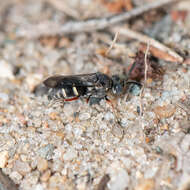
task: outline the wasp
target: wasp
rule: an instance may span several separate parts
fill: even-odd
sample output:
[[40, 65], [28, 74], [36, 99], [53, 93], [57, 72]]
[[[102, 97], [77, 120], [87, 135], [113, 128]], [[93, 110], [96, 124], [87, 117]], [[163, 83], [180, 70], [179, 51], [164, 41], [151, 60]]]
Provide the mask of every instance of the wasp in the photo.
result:
[[114, 96], [119, 96], [125, 93], [126, 93], [127, 87], [130, 84], [135, 84], [139, 85], [139, 83], [135, 81], [130, 81], [117, 75], [109, 76], [105, 74], [100, 72], [99, 72], [94, 73], [77, 75], [57, 75], [51, 76], [48, 78], [43, 82], [45, 86], [49, 89], [48, 94], [48, 99], [52, 100], [53, 99], [61, 99], [65, 101], [72, 101], [78, 99], [79, 97], [86, 98], [90, 105], [95, 104], [100, 102], [100, 100], [105, 99], [109, 101], [108, 97], [108, 93], [110, 93]]

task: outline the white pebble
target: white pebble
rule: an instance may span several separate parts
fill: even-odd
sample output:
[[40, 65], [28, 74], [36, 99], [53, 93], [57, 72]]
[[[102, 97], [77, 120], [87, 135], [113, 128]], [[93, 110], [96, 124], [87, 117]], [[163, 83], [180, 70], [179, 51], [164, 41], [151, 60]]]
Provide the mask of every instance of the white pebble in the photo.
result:
[[128, 174], [124, 169], [120, 168], [115, 174], [112, 178], [111, 176], [111, 180], [108, 184], [109, 189], [112, 190], [125, 190], [128, 186], [129, 182], [129, 178]]
[[13, 79], [14, 79], [14, 76], [12, 72], [12, 68], [11, 68], [10, 64], [9, 64], [3, 60], [0, 60], [0, 77], [4, 78]]
[[181, 148], [185, 154], [186, 153], [189, 151], [190, 143], [190, 134], [187, 134], [183, 139], [181, 143]]
[[68, 149], [66, 153], [63, 155], [63, 159], [66, 160], [72, 160], [77, 157], [77, 152], [73, 149]]
[[4, 168], [6, 165], [9, 157], [8, 152], [9, 151], [1, 151], [0, 154], [0, 168]]
[[17, 171], [13, 171], [10, 175], [10, 177], [13, 181], [17, 183], [18, 182], [22, 179], [22, 175], [18, 172]]
[[79, 119], [83, 121], [84, 120], [88, 120], [90, 118], [90, 114], [88, 113], [82, 113], [79, 115]]
[[0, 98], [2, 101], [7, 102], [9, 99], [8, 95], [5, 93], [1, 93], [0, 91]]

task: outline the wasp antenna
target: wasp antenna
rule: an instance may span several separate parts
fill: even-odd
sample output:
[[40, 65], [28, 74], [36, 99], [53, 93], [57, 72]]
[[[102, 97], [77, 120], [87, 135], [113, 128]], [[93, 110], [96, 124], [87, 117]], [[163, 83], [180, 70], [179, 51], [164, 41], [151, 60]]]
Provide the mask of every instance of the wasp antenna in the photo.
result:
[[130, 81], [126, 81], [126, 84], [135, 84], [141, 86], [143, 85], [139, 82], [132, 80], [128, 80]]

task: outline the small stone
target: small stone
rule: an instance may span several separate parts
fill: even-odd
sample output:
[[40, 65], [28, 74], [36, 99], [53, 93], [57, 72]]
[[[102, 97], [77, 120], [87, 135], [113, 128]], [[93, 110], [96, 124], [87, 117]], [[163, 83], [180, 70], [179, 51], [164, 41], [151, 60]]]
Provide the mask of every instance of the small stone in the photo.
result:
[[43, 158], [39, 158], [38, 161], [37, 165], [37, 169], [41, 172], [45, 171], [48, 167], [48, 161]]
[[120, 125], [118, 124], [116, 124], [116, 125], [112, 127], [112, 134], [120, 139], [122, 139], [122, 138], [124, 135], [124, 131]]
[[58, 173], [56, 173], [52, 176], [51, 176], [49, 180], [50, 186], [53, 185], [51, 186], [55, 186], [59, 184], [63, 184], [64, 183], [64, 179], [63, 176], [62, 176]]
[[52, 171], [48, 170], [44, 172], [40, 178], [41, 181], [44, 182], [48, 181], [51, 175], [51, 172]]
[[169, 129], [169, 128], [168, 124], [165, 124], [163, 125], [159, 128], [163, 131], [168, 131]]
[[20, 159], [24, 162], [28, 161], [27, 160], [27, 156], [23, 154], [21, 156], [20, 154]]
[[114, 118], [114, 117], [113, 113], [109, 112], [107, 112], [104, 116], [104, 117], [107, 121], [115, 119]]
[[181, 149], [182, 149], [184, 153], [188, 153], [189, 152], [190, 144], [190, 134], [189, 134], [185, 135], [185, 136], [181, 142]]
[[52, 144], [46, 144], [48, 145], [42, 147], [38, 150], [38, 154], [39, 153], [41, 157], [45, 158], [46, 160], [50, 160], [52, 158], [54, 149], [54, 145]]
[[0, 77], [3, 78], [14, 79], [14, 77], [11, 66], [9, 63], [3, 60], [0, 60]]
[[174, 106], [170, 105], [165, 105], [163, 106], [158, 106], [154, 108], [154, 113], [160, 118], [168, 118], [172, 116], [175, 112], [176, 110]]
[[112, 177], [111, 175], [111, 180], [109, 181], [108, 186], [110, 190], [115, 190], [122, 189], [120, 190], [127, 189], [129, 182], [129, 176], [125, 169], [120, 168], [120, 170], [119, 168], [117, 172], [117, 169], [113, 175]]
[[90, 113], [83, 113], [79, 114], [79, 120], [84, 121], [84, 120], [88, 120], [90, 117]]
[[58, 119], [58, 114], [55, 112], [51, 112], [49, 115], [49, 116], [51, 120], [55, 120]]
[[0, 100], [5, 101], [3, 102], [7, 102], [9, 99], [8, 95], [5, 93], [1, 93], [0, 91]]
[[136, 190], [151, 190], [155, 189], [155, 183], [153, 179], [144, 179], [146, 180], [142, 180], [144, 181], [138, 185], [135, 189]]
[[30, 166], [27, 162], [23, 162], [18, 160], [16, 160], [14, 164], [13, 170], [17, 171], [18, 172], [22, 175], [24, 176], [25, 175], [31, 171], [31, 167]]
[[37, 184], [34, 190], [45, 190], [46, 188], [44, 184]]
[[66, 160], [72, 160], [77, 157], [77, 152], [73, 149], [68, 149], [66, 153], [63, 155], [63, 159]]
[[62, 131], [59, 131], [55, 132], [55, 134], [56, 136], [61, 138], [63, 141], [65, 137], [65, 135]]
[[10, 177], [13, 181], [17, 183], [18, 182], [22, 179], [22, 175], [18, 172], [17, 171], [13, 171], [10, 175]]
[[8, 152], [9, 151], [1, 151], [0, 154], [0, 168], [4, 168], [6, 165], [9, 157]]

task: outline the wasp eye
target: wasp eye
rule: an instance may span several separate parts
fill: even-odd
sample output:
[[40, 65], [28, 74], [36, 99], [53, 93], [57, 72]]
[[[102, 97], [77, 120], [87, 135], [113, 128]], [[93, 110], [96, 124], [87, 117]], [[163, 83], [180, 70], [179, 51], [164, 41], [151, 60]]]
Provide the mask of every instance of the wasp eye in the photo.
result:
[[112, 90], [114, 95], [115, 94], [118, 95], [122, 93], [122, 88], [121, 84], [117, 84], [115, 85], [114, 86]]

